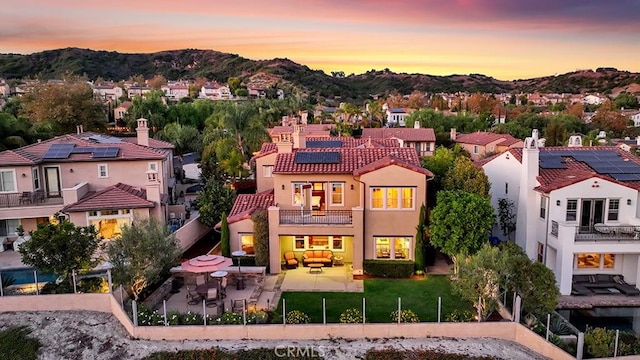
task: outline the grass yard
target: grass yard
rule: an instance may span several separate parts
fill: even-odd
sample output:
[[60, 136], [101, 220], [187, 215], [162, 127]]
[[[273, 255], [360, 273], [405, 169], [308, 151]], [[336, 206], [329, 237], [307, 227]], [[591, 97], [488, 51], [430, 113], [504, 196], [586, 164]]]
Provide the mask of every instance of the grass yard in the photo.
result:
[[[416, 313], [421, 321], [433, 322], [437, 320], [437, 307], [438, 297], [442, 297], [442, 305], [441, 320], [444, 321], [447, 315], [455, 310], [462, 311], [472, 311], [471, 304], [451, 293], [451, 285], [446, 275], [428, 275], [421, 279], [364, 279], [364, 293], [326, 292], [284, 292], [281, 299], [286, 299], [286, 311], [299, 310], [309, 315], [312, 323], [322, 323], [322, 298], [326, 298], [326, 306], [327, 322], [337, 323], [342, 312], [351, 307], [362, 309], [362, 297], [366, 298], [366, 312], [367, 322], [391, 322], [390, 313], [398, 308], [398, 297], [402, 297], [402, 309], [410, 309]], [[281, 300], [275, 314], [282, 314], [282, 302]]]

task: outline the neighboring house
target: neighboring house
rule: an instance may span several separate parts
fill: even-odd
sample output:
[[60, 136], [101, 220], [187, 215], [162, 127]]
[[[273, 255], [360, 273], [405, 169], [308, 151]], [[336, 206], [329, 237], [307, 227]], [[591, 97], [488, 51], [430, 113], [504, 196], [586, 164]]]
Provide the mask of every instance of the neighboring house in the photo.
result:
[[501, 153], [511, 148], [521, 148], [523, 145], [523, 141], [508, 134], [498, 134], [490, 132], [478, 132], [467, 134], [457, 134], [456, 129], [452, 128], [450, 136], [451, 140], [456, 142], [464, 149], [469, 152], [473, 160], [479, 160], [491, 154]]
[[0, 225], [0, 239], [15, 236], [17, 226], [22, 224], [26, 232], [36, 229], [38, 223], [49, 221], [55, 213], [60, 212], [78, 226], [95, 225], [101, 237], [112, 238], [118, 235], [123, 224], [130, 224], [134, 217], [154, 217], [163, 222], [167, 219], [168, 200], [173, 196], [175, 182], [172, 169], [172, 149], [165, 143], [150, 138], [146, 119], [138, 119], [137, 136], [128, 141], [107, 135], [85, 132], [79, 126], [77, 134], [64, 135], [13, 150], [0, 151]]
[[128, 101], [124, 101], [123, 103], [118, 106], [114, 108], [114, 117], [115, 121], [122, 121], [124, 120], [128, 110], [131, 106], [132, 102]]
[[170, 84], [164, 85], [160, 88], [163, 92], [165, 97], [170, 101], [176, 102], [183, 98], [189, 97], [189, 88], [188, 84], [175, 83], [177, 84]]
[[101, 84], [93, 86], [93, 91], [94, 95], [100, 98], [101, 100], [106, 101], [108, 100], [115, 101], [123, 96], [124, 92], [122, 88], [113, 84]]
[[[274, 144], [281, 141], [292, 141], [292, 135], [294, 131], [294, 126], [276, 126], [267, 130]], [[310, 124], [304, 125], [307, 135], [313, 137], [329, 137], [331, 136], [330, 132], [333, 125], [325, 124]]]
[[247, 87], [248, 92], [248, 96], [251, 98], [265, 98], [266, 96], [266, 92], [264, 89], [260, 88], [253, 87], [249, 87], [248, 89]]
[[0, 80], [0, 97], [9, 97], [11, 94], [11, 89], [9, 85], [3, 80]]
[[390, 108], [386, 103], [382, 105], [386, 115], [386, 126], [394, 126], [405, 127], [405, 120], [408, 115], [413, 111], [413, 109], [403, 108]]
[[635, 111], [629, 115], [629, 117], [633, 122], [633, 126], [635, 127], [639, 127], [640, 125], [640, 111]]
[[431, 128], [420, 128], [419, 122], [414, 122], [414, 128], [366, 128], [362, 129], [362, 138], [383, 139], [381, 138], [393, 139], [397, 140], [400, 147], [410, 147], [415, 148], [419, 156], [432, 156], [435, 150], [435, 144], [436, 138], [434, 130]]
[[233, 98], [233, 96], [228, 86], [216, 83], [207, 84], [202, 86], [198, 97], [202, 99], [217, 100], [229, 100]]
[[127, 89], [127, 95], [130, 100], [136, 96], [140, 96], [144, 97], [145, 95], [153, 90], [151, 87], [145, 86], [132, 86]]
[[[637, 284], [640, 279], [640, 218], [638, 218], [640, 197], [640, 159], [616, 147], [582, 147], [580, 136], [572, 136], [570, 147], [539, 148], [536, 129], [532, 136], [524, 140], [524, 148], [513, 148], [482, 164], [491, 184], [492, 203], [497, 212], [499, 198], [508, 198], [515, 203], [516, 217], [515, 240], [526, 252], [529, 257], [545, 264], [554, 272], [561, 294], [568, 295], [572, 292], [573, 275], [604, 274], [622, 274], [628, 283]], [[505, 239], [503, 232], [496, 226], [492, 235]]]
[[604, 96], [591, 94], [584, 96], [582, 99], [582, 103], [586, 105], [599, 105], [605, 102], [608, 98]]
[[414, 259], [415, 234], [421, 205], [426, 201], [427, 178], [433, 176], [431, 172], [421, 167], [415, 148], [366, 146], [374, 140], [345, 138], [315, 139], [307, 138], [304, 126], [296, 126], [292, 140], [263, 145], [263, 152], [254, 157], [258, 194], [238, 196], [229, 217], [232, 251], [253, 248], [253, 223], [250, 215], [258, 209], [268, 210], [270, 267], [272, 273], [279, 273], [284, 253], [291, 251], [301, 263], [304, 250], [331, 250], [334, 256], [342, 256], [344, 262], [353, 264], [353, 274], [363, 274], [363, 259]]

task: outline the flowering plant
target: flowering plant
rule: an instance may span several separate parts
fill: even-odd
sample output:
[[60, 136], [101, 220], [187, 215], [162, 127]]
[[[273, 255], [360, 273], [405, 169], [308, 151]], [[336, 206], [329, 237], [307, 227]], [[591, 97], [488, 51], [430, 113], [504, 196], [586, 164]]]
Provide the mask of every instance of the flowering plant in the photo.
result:
[[286, 314], [286, 323], [289, 324], [305, 324], [310, 322], [310, 318], [308, 315], [301, 311], [297, 310], [292, 310]]
[[340, 323], [361, 323], [363, 322], [363, 318], [362, 314], [359, 309], [354, 308], [350, 308], [343, 312], [340, 316]]
[[233, 312], [225, 312], [218, 318], [214, 320], [215, 325], [216, 324], [222, 325], [239, 324], [243, 324], [243, 318], [242, 314], [238, 314]]
[[[410, 322], [415, 323], [420, 321], [417, 315], [412, 310], [408, 309], [402, 309], [400, 313], [400, 322], [405, 323]], [[390, 317], [392, 321], [397, 322], [398, 320], [398, 310], [394, 310], [396, 311], [391, 312]]]
[[189, 310], [188, 312], [184, 314], [182, 320], [182, 324], [187, 325], [199, 325], [203, 324], [204, 319], [203, 319], [202, 315], [197, 313], [193, 313]]

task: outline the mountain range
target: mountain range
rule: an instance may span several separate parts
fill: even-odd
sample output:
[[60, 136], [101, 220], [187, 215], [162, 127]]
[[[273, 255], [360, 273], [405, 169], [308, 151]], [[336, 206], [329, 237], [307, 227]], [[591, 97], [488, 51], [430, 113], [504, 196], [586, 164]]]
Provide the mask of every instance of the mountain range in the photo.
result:
[[0, 54], [0, 78], [19, 79], [34, 77], [45, 79], [61, 78], [64, 74], [72, 73], [94, 79], [100, 77], [107, 80], [120, 81], [139, 74], [148, 79], [159, 74], [171, 80], [203, 77], [223, 83], [230, 77], [239, 77], [247, 86], [260, 87], [276, 86], [297, 88], [305, 93], [324, 98], [338, 98], [348, 100], [362, 100], [375, 95], [386, 95], [394, 92], [408, 94], [415, 90], [432, 93], [441, 92], [453, 93], [458, 91], [496, 93], [514, 92], [575, 93], [618, 93], [624, 91], [640, 94], [640, 74], [605, 67], [594, 70], [583, 70], [557, 75], [510, 81], [500, 80], [480, 74], [438, 76], [423, 74], [396, 73], [386, 69], [345, 76], [339, 73], [329, 75], [320, 70], [314, 70], [285, 58], [278, 58], [267, 60], [250, 60], [238, 55], [211, 50], [188, 49], [164, 51], [152, 53], [124, 53], [75, 48], [64, 48], [25, 55], [15, 54]]

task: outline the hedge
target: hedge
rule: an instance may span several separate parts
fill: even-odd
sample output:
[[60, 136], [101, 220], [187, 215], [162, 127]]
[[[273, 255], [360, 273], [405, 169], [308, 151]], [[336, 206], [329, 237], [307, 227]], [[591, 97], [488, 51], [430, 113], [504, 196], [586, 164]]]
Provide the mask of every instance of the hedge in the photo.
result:
[[370, 275], [379, 277], [400, 278], [409, 278], [413, 274], [415, 265], [413, 261], [401, 260], [364, 260], [363, 267], [364, 273]]

